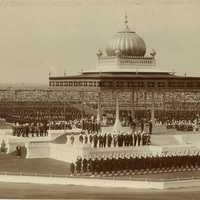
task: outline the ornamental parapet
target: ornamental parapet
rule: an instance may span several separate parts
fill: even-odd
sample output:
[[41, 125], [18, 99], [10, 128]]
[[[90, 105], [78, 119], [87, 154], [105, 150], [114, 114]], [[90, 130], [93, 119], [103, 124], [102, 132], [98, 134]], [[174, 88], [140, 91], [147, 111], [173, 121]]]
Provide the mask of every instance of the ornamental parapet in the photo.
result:
[[106, 65], [134, 65], [141, 66], [139, 65], [146, 66], [154, 66], [156, 65], [156, 61], [154, 57], [150, 56], [141, 57], [135, 56], [103, 56], [98, 59], [98, 64], [99, 66]]

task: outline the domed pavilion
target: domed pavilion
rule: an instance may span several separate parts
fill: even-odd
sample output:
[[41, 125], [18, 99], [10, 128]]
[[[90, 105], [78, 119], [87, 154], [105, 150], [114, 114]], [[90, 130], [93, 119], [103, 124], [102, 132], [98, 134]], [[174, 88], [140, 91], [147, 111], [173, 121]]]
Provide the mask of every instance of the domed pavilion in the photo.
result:
[[[116, 113], [114, 128], [117, 130], [121, 128], [120, 116], [119, 115], [122, 104], [126, 101], [126, 97], [120, 96], [122, 92], [128, 92], [130, 95], [130, 104], [128, 108], [133, 119], [134, 117], [136, 109], [140, 109], [138, 105], [140, 104], [148, 111], [150, 120], [154, 123], [155, 109], [168, 109], [165, 104], [168, 100], [169, 93], [178, 92], [182, 93], [184, 92], [199, 91], [200, 85], [200, 77], [177, 76], [175, 73], [168, 70], [164, 70], [160, 67], [156, 65], [156, 51], [152, 49], [147, 56], [147, 48], [144, 40], [134, 31], [132, 31], [128, 24], [127, 16], [125, 15], [124, 28], [113, 36], [106, 46], [105, 52], [99, 49], [97, 51], [97, 62], [95, 70], [86, 70], [76, 75], [54, 76], [49, 76], [49, 87], [55, 89], [63, 89], [67, 91], [78, 91], [82, 94], [89, 92], [93, 92], [97, 94], [97, 106], [96, 113], [98, 122], [102, 120], [102, 114], [103, 106], [102, 102], [106, 96], [104, 93], [109, 92], [115, 97], [111, 99]], [[173, 110], [174, 108], [169, 108]]]

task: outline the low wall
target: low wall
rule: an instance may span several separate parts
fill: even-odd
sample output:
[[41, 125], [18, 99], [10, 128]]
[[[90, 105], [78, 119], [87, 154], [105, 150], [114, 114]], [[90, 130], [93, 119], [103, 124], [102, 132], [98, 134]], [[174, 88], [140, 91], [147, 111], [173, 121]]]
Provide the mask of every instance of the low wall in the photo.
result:
[[50, 156], [50, 143], [47, 141], [32, 141], [26, 144], [27, 150], [27, 154], [26, 158], [49, 158]]
[[57, 144], [51, 143], [49, 144], [50, 150], [49, 157], [57, 160], [68, 162], [74, 162], [76, 161], [78, 156], [83, 156], [83, 151], [81, 147], [76, 147], [65, 144]]
[[0, 129], [0, 136], [13, 135], [13, 130], [11, 129]]

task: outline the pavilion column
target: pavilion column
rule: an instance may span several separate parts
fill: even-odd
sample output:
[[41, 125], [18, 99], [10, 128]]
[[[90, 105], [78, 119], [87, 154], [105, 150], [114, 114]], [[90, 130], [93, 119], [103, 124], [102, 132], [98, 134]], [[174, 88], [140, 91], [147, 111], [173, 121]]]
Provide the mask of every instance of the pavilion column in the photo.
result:
[[51, 129], [50, 125], [51, 127], [51, 125], [50, 121], [51, 123], [51, 109], [50, 104], [51, 106], [50, 101], [50, 90], [48, 90], [47, 93], [47, 98], [48, 112], [48, 117], [49, 129]]
[[145, 113], [145, 117], [147, 117], [147, 91], [145, 89], [144, 94], [144, 105]]
[[135, 92], [133, 89], [131, 92], [131, 116], [134, 121], [135, 118]]
[[[64, 97], [63, 100], [64, 101], [63, 104], [64, 106], [63, 117], [64, 122], [66, 119], [66, 103], [65, 98]], [[63, 96], [65, 97], [66, 95], [66, 91], [63, 91], [64, 95]]]
[[155, 120], [155, 92], [153, 91], [151, 91], [151, 97], [152, 101], [151, 110], [151, 121], [154, 128]]
[[120, 120], [119, 119], [119, 95], [117, 91], [116, 96], [116, 111], [115, 124], [117, 123], [118, 124]]
[[101, 122], [101, 92], [98, 92], [98, 96], [97, 109], [97, 123], [100, 124]]
[[83, 121], [84, 115], [84, 92], [81, 91], [80, 93], [81, 107], [81, 118]]
[[163, 112], [164, 116], [163, 118], [165, 121], [166, 117], [166, 94], [164, 90], [163, 95]]

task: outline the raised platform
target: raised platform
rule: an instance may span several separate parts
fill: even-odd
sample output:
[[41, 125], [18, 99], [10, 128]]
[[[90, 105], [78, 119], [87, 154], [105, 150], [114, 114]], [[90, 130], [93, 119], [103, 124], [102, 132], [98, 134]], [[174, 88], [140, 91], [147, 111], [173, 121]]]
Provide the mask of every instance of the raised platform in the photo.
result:
[[158, 155], [164, 152], [173, 152], [171, 153], [179, 152], [196, 152], [200, 150], [200, 135], [196, 133], [190, 132], [187, 134], [171, 135], [173, 134], [165, 135], [152, 135], [151, 141], [151, 145], [144, 146], [114, 147], [99, 148], [95, 148], [89, 144], [83, 144], [79, 142], [79, 136], [80, 130], [76, 129], [74, 133], [74, 142], [72, 145], [69, 141], [69, 137], [67, 140], [67, 135], [70, 135], [72, 131], [70, 130], [66, 131], [62, 130], [54, 131], [50, 132], [48, 137], [20, 137], [3, 134], [0, 137], [0, 142], [5, 141], [8, 153], [13, 153], [16, 149], [16, 145], [25, 146], [27, 149], [27, 158], [51, 158], [67, 162], [75, 162], [78, 156], [88, 158], [107, 158], [125, 156], [131, 156]]

